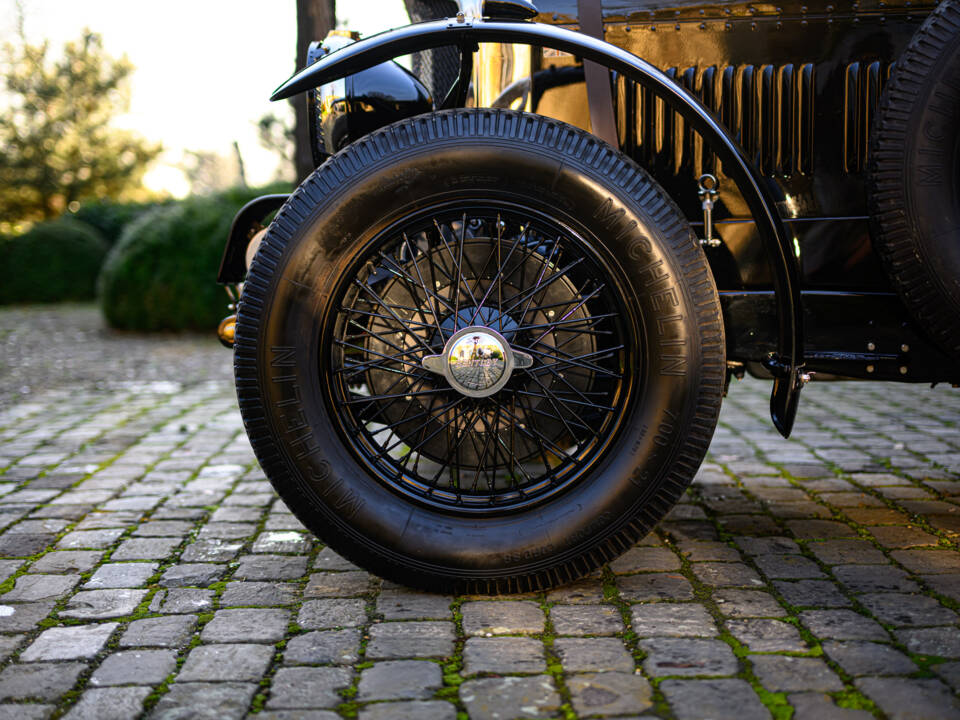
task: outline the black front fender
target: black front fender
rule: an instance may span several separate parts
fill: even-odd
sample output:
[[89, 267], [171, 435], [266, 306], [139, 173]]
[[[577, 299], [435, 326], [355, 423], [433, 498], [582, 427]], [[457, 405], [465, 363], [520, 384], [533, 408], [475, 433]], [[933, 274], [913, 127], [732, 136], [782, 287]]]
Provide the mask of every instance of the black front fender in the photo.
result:
[[567, 52], [607, 67], [648, 89], [663, 100], [700, 134], [723, 163], [725, 173], [734, 180], [751, 211], [773, 269], [778, 319], [778, 353], [769, 364], [776, 377], [771, 400], [772, 420], [784, 437], [790, 433], [795, 417], [803, 367], [803, 329], [800, 298], [799, 275], [790, 240], [760, 175], [727, 129], [694, 97], [651, 64], [625, 50], [598, 39], [556, 26], [522, 21], [489, 21], [461, 18], [416, 24], [366, 38], [333, 53], [297, 73], [275, 91], [271, 100], [281, 100], [402, 55], [452, 44], [467, 49], [480, 42], [516, 43], [551, 48]]

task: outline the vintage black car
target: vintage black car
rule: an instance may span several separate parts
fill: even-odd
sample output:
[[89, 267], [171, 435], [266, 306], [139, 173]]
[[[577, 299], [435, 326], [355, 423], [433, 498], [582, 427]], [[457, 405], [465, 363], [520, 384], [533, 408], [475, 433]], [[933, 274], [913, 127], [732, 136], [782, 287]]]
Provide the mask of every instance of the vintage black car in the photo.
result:
[[[243, 283], [237, 313], [221, 330], [234, 349], [237, 392], [246, 429], [264, 471], [296, 515], [336, 551], [374, 572], [409, 585], [476, 592], [532, 590], [570, 581], [622, 553], [650, 530], [686, 490], [707, 450], [727, 383], [745, 372], [772, 378], [771, 416], [779, 432], [789, 435], [805, 382], [837, 378], [960, 383], [960, 1], [816, 0], [783, 3], [671, 0], [496, 0], [410, 0], [414, 25], [364, 39], [338, 32], [313, 46], [309, 65], [277, 89], [274, 100], [307, 93], [317, 168], [290, 196], [264, 197], [240, 211], [218, 277], [225, 284]], [[413, 52], [413, 74], [393, 61]]]

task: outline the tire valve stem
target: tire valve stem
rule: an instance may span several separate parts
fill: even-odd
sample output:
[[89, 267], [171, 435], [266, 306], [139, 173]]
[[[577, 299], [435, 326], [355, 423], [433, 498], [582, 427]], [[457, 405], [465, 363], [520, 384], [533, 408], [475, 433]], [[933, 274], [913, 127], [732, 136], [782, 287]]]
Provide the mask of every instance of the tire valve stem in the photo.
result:
[[719, 247], [722, 243], [721, 239], [713, 237], [713, 222], [712, 215], [714, 204], [714, 199], [717, 195], [718, 181], [712, 174], [707, 173], [702, 175], [698, 180], [698, 196], [700, 197], [704, 218], [704, 233], [705, 237], [699, 241], [701, 246], [715, 247]]

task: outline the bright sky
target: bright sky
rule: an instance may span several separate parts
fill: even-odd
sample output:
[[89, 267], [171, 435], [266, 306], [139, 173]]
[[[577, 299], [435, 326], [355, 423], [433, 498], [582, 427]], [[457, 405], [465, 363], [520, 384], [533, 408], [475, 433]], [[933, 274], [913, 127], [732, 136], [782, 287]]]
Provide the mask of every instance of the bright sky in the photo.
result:
[[[159, 4], [126, 0], [24, 0], [27, 37], [33, 42], [49, 38], [56, 57], [65, 41], [78, 38], [84, 26], [103, 35], [106, 51], [115, 56], [126, 54], [136, 67], [132, 80], [131, 112], [118, 123], [164, 145], [166, 152], [147, 177], [149, 187], [183, 196], [188, 186], [179, 168], [185, 150], [211, 150], [229, 156], [234, 139], [239, 143], [249, 183], [256, 185], [272, 181], [278, 164], [277, 156], [259, 147], [255, 122], [266, 113], [293, 115], [288, 102], [269, 103], [269, 94], [295, 70], [296, 17], [294, 0], [167, 0]], [[339, 0], [338, 24], [366, 35], [409, 23], [402, 0]], [[16, 13], [14, 0], [0, 0], [0, 42], [14, 39]]]

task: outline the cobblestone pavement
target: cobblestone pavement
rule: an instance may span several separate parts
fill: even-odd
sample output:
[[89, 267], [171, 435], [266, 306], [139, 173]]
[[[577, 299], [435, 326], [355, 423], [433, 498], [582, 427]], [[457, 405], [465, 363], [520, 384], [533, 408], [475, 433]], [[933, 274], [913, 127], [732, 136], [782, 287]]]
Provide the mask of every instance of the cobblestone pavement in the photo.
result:
[[[960, 390], [860, 383], [814, 384], [804, 391], [800, 419], [790, 442], [777, 437], [767, 417], [768, 384], [749, 380], [732, 387], [711, 452], [692, 490], [655, 533], [590, 579], [548, 593], [503, 597], [448, 597], [411, 592], [355, 568], [310, 537], [277, 499], [253, 460], [226, 376], [191, 383], [184, 358], [168, 368], [148, 352], [138, 356], [143, 376], [168, 382], [113, 382], [109, 372], [127, 347], [149, 341], [92, 334], [84, 352], [102, 365], [12, 400], [0, 414], [0, 718], [262, 718], [275, 720], [513, 718], [713, 718], [760, 719], [960, 718], [960, 551]], [[197, 339], [165, 338], [166, 358], [186, 354], [228, 367], [230, 356]], [[22, 316], [2, 311], [0, 327]]]

